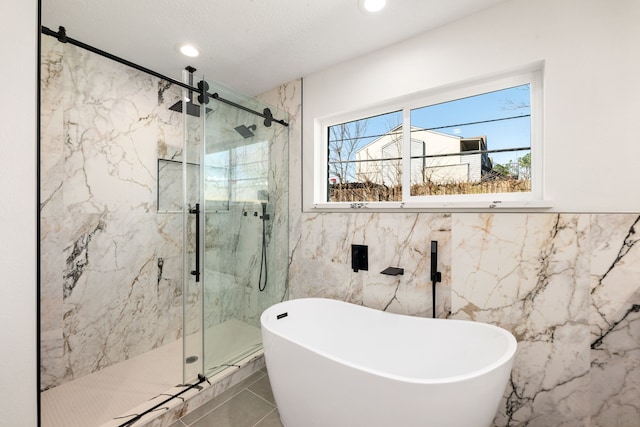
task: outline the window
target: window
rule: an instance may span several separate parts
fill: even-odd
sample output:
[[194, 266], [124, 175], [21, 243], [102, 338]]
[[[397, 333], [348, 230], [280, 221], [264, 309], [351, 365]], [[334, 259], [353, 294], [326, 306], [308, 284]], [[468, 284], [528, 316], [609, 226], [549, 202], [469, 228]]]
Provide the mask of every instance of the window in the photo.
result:
[[454, 204], [471, 207], [536, 206], [533, 202], [542, 200], [541, 112], [541, 84], [539, 72], [528, 72], [417, 96], [372, 114], [357, 114], [345, 121], [343, 116], [321, 122], [327, 155], [320, 188], [320, 194], [316, 194], [317, 207], [436, 207]]
[[401, 200], [401, 194], [396, 191], [401, 184], [402, 138], [402, 111], [396, 111], [380, 115], [339, 124], [328, 127], [328, 174], [327, 201], [334, 202]]
[[260, 196], [267, 186], [269, 159], [269, 149], [267, 140], [254, 143], [241, 145], [233, 147], [219, 147], [218, 151], [212, 151], [205, 156], [206, 161], [205, 168], [205, 185], [204, 189], [207, 205], [215, 209], [228, 210], [230, 202], [254, 202], [260, 200]]

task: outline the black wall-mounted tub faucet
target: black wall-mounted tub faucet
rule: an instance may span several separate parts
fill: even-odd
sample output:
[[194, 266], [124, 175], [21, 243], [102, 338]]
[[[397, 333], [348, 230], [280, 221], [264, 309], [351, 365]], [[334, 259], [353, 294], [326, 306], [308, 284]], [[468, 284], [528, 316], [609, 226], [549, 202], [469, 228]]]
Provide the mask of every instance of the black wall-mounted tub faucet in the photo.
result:
[[381, 274], [395, 276], [404, 274], [404, 270], [403, 268], [393, 267], [387, 267], [386, 269], [381, 272]]

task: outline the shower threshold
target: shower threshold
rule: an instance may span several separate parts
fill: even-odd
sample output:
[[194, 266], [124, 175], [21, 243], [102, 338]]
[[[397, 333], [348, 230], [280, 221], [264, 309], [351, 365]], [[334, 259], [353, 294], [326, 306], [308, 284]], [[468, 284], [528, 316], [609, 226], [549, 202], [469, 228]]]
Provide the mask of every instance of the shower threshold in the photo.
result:
[[[42, 427], [117, 427], [132, 418], [131, 414], [141, 413], [185, 388], [175, 386], [182, 383], [182, 339], [51, 389], [41, 393]], [[178, 406], [181, 416], [207, 401], [206, 395], [213, 393], [212, 397], [224, 391], [218, 382], [231, 376], [230, 381], [224, 381], [226, 387], [234, 384], [257, 370], [264, 366], [261, 342], [255, 342], [259, 329], [239, 321], [231, 321], [211, 328], [205, 333], [207, 342], [232, 338], [231, 346], [210, 356], [205, 355], [208, 364], [218, 363], [204, 372], [212, 385], [203, 382], [203, 390], [191, 390], [173, 401], [136, 422], [132, 427], [141, 427], [160, 416], [169, 416]], [[135, 402], [144, 402], [134, 408]]]

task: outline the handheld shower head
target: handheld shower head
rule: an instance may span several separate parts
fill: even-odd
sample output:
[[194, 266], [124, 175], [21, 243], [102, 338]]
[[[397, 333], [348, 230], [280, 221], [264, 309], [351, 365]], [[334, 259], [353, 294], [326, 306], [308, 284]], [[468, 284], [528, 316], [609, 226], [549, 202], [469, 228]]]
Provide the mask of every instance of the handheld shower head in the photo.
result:
[[269, 200], [269, 195], [268, 191], [263, 189], [264, 190], [260, 190], [257, 192], [257, 196], [258, 200], [265, 202], [268, 202]]
[[267, 204], [269, 200], [269, 196], [268, 191], [263, 189], [264, 190], [259, 190], [257, 193], [257, 197], [261, 204], [262, 208], [262, 215], [261, 219], [270, 220], [269, 216], [266, 211], [267, 209]]

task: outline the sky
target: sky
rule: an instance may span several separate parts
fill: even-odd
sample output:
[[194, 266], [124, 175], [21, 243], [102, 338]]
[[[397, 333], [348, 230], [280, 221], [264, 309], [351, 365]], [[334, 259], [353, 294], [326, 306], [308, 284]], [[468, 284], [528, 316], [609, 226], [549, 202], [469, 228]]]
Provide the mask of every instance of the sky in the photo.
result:
[[[411, 126], [426, 129], [463, 138], [486, 136], [487, 145], [489, 150], [520, 147], [530, 147], [530, 86], [527, 84], [519, 86], [439, 104], [422, 107], [411, 111]], [[399, 111], [367, 119], [366, 134], [359, 140], [358, 147], [364, 146], [389, 130], [401, 123], [402, 112]], [[504, 164], [510, 161], [515, 161], [529, 151], [519, 152], [495, 153], [489, 154], [495, 164]], [[511, 118], [506, 120], [493, 121], [491, 120]], [[526, 116], [519, 118], [510, 117]]]
[[[529, 84], [511, 88], [413, 110], [411, 116], [411, 125], [427, 129], [440, 128], [435, 131], [466, 138], [487, 135], [487, 146], [489, 150], [506, 148], [525, 147], [530, 147], [530, 107]], [[488, 155], [494, 159], [494, 164], [502, 164], [508, 161], [526, 154], [526, 152], [514, 153], [493, 153]], [[467, 124], [507, 118], [517, 116], [527, 116], [520, 118], [476, 124]]]

